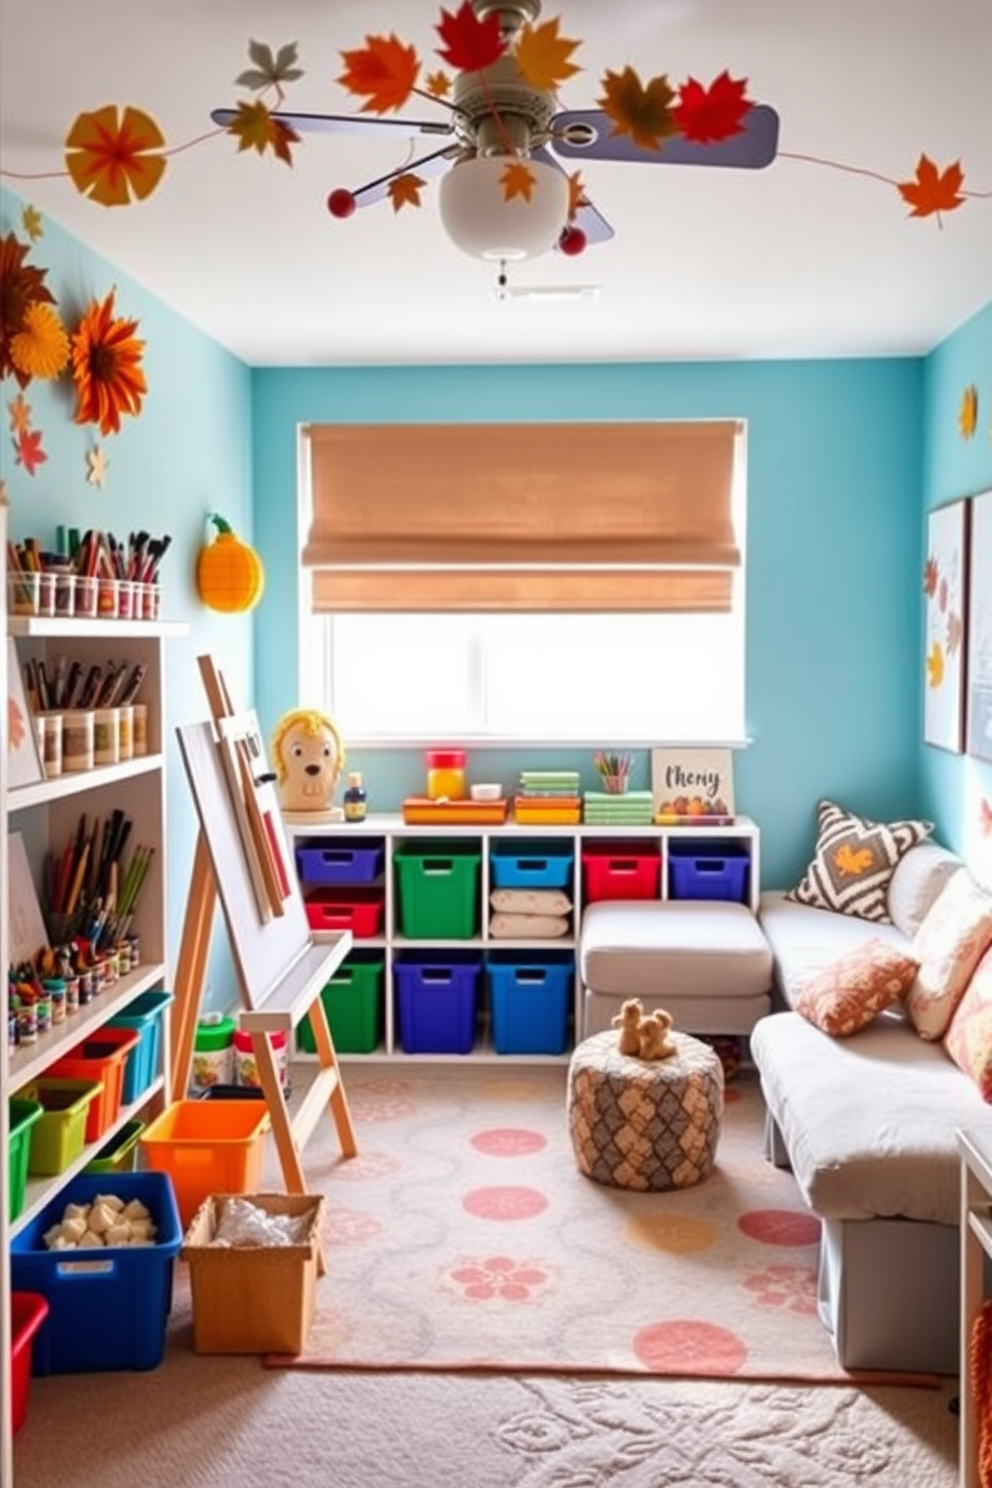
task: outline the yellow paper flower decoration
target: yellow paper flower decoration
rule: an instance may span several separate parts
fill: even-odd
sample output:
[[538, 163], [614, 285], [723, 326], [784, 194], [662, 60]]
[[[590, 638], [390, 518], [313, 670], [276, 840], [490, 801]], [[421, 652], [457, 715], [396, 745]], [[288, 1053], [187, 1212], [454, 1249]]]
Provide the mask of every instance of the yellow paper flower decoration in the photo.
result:
[[959, 430], [962, 438], [969, 439], [973, 437], [977, 429], [978, 417], [978, 390], [974, 384], [966, 388], [962, 396], [958, 417]]
[[69, 338], [59, 316], [47, 303], [35, 302], [28, 307], [23, 316], [22, 329], [11, 338], [10, 355], [14, 367], [24, 374], [41, 379], [50, 379], [58, 376], [66, 366], [69, 356]]

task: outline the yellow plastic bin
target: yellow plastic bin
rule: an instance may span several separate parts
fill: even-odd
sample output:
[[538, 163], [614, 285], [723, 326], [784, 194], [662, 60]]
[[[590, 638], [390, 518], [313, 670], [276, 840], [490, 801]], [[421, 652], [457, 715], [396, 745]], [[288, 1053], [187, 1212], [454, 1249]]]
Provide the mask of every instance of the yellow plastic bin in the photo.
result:
[[27, 1171], [35, 1175], [55, 1175], [64, 1171], [82, 1151], [91, 1103], [102, 1095], [103, 1085], [100, 1081], [45, 1076], [20, 1092], [21, 1097], [37, 1101], [43, 1107], [43, 1114], [33, 1125]]
[[252, 1100], [191, 1100], [174, 1101], [139, 1137], [139, 1145], [147, 1167], [167, 1173], [171, 1177], [183, 1226], [188, 1227], [201, 1203], [211, 1195], [221, 1193], [245, 1193], [259, 1188], [263, 1169], [265, 1138], [270, 1122], [266, 1104]]

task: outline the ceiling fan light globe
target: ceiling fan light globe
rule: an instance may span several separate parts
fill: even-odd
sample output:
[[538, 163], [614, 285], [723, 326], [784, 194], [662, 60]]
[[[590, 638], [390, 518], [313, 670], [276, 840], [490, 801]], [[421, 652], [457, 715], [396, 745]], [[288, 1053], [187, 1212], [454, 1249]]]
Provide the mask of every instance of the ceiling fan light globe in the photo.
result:
[[493, 155], [466, 159], [456, 163], [440, 182], [439, 207], [442, 223], [453, 244], [468, 255], [490, 261], [519, 261], [548, 252], [557, 244], [569, 219], [569, 184], [566, 174], [556, 166], [531, 158], [524, 162], [535, 180], [529, 199], [518, 195], [507, 200], [502, 178], [505, 170], [515, 157]]

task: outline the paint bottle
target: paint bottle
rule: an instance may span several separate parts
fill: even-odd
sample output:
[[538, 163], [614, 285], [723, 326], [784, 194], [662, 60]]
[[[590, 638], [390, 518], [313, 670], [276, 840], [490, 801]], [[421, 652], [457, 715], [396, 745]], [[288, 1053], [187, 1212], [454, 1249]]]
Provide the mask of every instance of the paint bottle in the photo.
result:
[[343, 796], [343, 808], [346, 821], [363, 821], [366, 815], [367, 803], [367, 794], [363, 785], [363, 775], [359, 772], [352, 772], [347, 775], [347, 787]]

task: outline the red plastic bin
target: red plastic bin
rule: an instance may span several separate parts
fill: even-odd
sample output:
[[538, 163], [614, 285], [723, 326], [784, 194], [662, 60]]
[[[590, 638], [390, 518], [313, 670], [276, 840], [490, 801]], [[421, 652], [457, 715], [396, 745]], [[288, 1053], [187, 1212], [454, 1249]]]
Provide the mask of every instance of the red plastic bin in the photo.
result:
[[384, 894], [380, 889], [338, 888], [317, 889], [306, 897], [306, 910], [309, 923], [313, 930], [335, 931], [350, 930], [356, 939], [373, 937], [381, 933], [384, 911]]
[[639, 845], [628, 840], [619, 843], [604, 841], [583, 846], [582, 856], [584, 900], [588, 903], [605, 900], [642, 900], [659, 898], [661, 880], [662, 854], [653, 844]]
[[88, 1145], [100, 1139], [120, 1113], [127, 1060], [141, 1038], [140, 1030], [113, 1026], [107, 1024], [56, 1062], [46, 1073], [59, 1078], [91, 1080], [102, 1082], [102, 1092], [91, 1101], [88, 1111], [84, 1140]]
[[27, 1413], [29, 1383], [32, 1370], [32, 1339], [49, 1314], [49, 1303], [42, 1294], [26, 1291], [13, 1291], [10, 1296], [11, 1318], [11, 1357], [12, 1425], [14, 1434], [23, 1426]]

